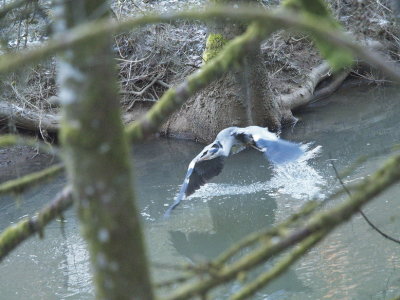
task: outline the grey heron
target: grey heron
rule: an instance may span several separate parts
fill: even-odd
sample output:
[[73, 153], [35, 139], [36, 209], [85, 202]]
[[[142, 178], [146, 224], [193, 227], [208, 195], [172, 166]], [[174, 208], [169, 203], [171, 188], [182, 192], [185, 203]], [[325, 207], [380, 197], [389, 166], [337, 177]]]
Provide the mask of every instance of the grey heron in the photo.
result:
[[178, 206], [182, 200], [191, 195], [213, 177], [219, 175], [223, 168], [224, 158], [237, 153], [248, 147], [253, 148], [263, 153], [270, 162], [274, 164], [282, 164], [293, 161], [297, 159], [305, 153], [300, 144], [287, 141], [279, 138], [276, 134], [271, 132], [266, 128], [255, 126], [250, 126], [245, 128], [235, 127], [229, 127], [219, 132], [215, 140], [204, 148], [190, 163], [183, 183], [179, 192], [175, 199], [174, 203], [169, 207], [164, 216], [169, 216], [172, 210]]

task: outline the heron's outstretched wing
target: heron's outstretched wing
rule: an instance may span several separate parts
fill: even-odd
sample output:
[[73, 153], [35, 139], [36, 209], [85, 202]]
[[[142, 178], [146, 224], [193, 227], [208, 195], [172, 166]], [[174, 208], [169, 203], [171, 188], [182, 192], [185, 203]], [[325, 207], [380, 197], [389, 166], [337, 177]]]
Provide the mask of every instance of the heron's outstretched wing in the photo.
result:
[[275, 140], [271, 140], [260, 138], [254, 141], [257, 147], [261, 149], [264, 153], [268, 160], [269, 160], [273, 163], [277, 164], [281, 164], [296, 160], [304, 154], [304, 151], [299, 144], [280, 139]]
[[196, 163], [193, 171], [190, 176], [185, 193], [186, 198], [192, 194], [209, 180], [214, 177], [220, 174], [223, 168], [223, 163], [224, 157], [220, 156], [213, 159], [209, 160], [200, 161]]
[[190, 164], [182, 186], [179, 193], [175, 199], [174, 203], [169, 207], [164, 216], [168, 216], [172, 210], [178, 206], [182, 200], [192, 194], [209, 180], [214, 177], [218, 175], [222, 171], [223, 167], [223, 163], [224, 157], [220, 156], [213, 159], [199, 161], [199, 158], [197, 156]]
[[269, 132], [267, 128], [256, 126], [251, 126], [244, 128], [239, 128], [234, 132], [232, 134], [238, 141], [244, 144], [252, 147], [260, 151], [262, 151], [269, 161], [276, 164], [281, 164], [296, 160], [297, 159], [304, 154], [304, 151], [299, 144], [280, 139], [273, 133]]

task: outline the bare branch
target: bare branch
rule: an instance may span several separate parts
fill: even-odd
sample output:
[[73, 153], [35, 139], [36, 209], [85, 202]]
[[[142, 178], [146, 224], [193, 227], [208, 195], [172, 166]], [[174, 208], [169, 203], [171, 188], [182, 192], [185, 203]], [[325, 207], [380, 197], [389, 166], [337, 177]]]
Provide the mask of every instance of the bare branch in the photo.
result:
[[28, 3], [27, 0], [17, 0], [8, 4], [2, 8], [0, 10], [0, 19], [2, 19], [4, 17], [11, 11], [22, 6], [23, 4]]
[[350, 73], [349, 69], [345, 70], [344, 70], [333, 76], [333, 80], [326, 86], [322, 88], [315, 91], [314, 92], [309, 102], [309, 103], [313, 103], [327, 97], [332, 94], [339, 88]]
[[155, 76], [152, 81], [141, 90], [139, 92], [133, 91], [122, 91], [119, 93], [126, 94], [130, 94], [138, 96], [142, 96], [147, 90], [148, 89], [154, 85], [162, 76], [160, 74], [156, 76]]

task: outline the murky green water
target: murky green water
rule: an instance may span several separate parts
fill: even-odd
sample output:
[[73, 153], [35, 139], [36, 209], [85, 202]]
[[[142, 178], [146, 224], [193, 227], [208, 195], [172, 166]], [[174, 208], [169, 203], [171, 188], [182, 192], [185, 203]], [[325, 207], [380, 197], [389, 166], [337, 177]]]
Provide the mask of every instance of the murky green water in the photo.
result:
[[[328, 159], [334, 159], [338, 169], [343, 170], [362, 155], [370, 155], [368, 161], [357, 168], [351, 176], [345, 178], [346, 182], [355, 182], [372, 173], [390, 154], [390, 146], [400, 142], [400, 117], [399, 92], [392, 88], [370, 90], [360, 88], [350, 91], [342, 92], [331, 99], [308, 109], [299, 115], [301, 119], [294, 129], [284, 132], [284, 138], [301, 142], [312, 142], [323, 147], [321, 153], [307, 162], [284, 170], [273, 170], [260, 154], [253, 151], [246, 151], [228, 159], [222, 174], [181, 205], [168, 220], [162, 220], [162, 215], [178, 190], [189, 162], [203, 146], [191, 142], [168, 140], [152, 141], [135, 149], [136, 185], [140, 210], [143, 218], [150, 257], [153, 262], [182, 263], [203, 261], [212, 258], [248, 233], [278, 222], [293, 212], [312, 197], [323, 198], [338, 185]], [[356, 216], [352, 221], [336, 230], [325, 240], [270, 286], [258, 293], [253, 299], [387, 299], [400, 294], [400, 247], [384, 239], [371, 230], [360, 216]], [[45, 230], [45, 240], [34, 238], [26, 242], [0, 264], [0, 299], [93, 299], [88, 257], [83, 240], [79, 235], [78, 223], [72, 210], [66, 213], [66, 223], [54, 222]], [[0, 199], [0, 229], [35, 211], [51, 199], [63, 185], [65, 179], [59, 178], [49, 184], [33, 189], [17, 200], [9, 197]], [[380, 228], [400, 239], [399, 199], [400, 186], [396, 186], [367, 206], [364, 210]], [[241, 288], [238, 282], [219, 290], [214, 299], [226, 299], [228, 294]], [[174, 275], [174, 271], [154, 268], [153, 274], [156, 282]]]

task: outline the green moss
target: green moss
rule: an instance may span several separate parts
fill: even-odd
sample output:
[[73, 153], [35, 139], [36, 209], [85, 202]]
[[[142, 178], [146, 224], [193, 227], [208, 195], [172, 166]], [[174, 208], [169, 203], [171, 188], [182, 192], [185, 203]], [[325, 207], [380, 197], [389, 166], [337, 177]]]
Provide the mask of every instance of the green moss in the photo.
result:
[[0, 148], [3, 148], [13, 146], [18, 144], [17, 139], [18, 137], [14, 135], [4, 135], [0, 137]]
[[0, 185], [0, 194], [15, 193], [21, 193], [27, 188], [31, 187], [38, 183], [41, 183], [46, 180], [56, 175], [61, 172], [65, 168], [61, 165], [56, 165], [51, 167], [50, 167], [43, 170], [26, 175], [16, 179], [5, 182]]
[[208, 36], [206, 43], [206, 48], [203, 54], [203, 58], [205, 62], [207, 62], [214, 58], [221, 50], [226, 44], [229, 41], [223, 37], [222, 34], [217, 34], [213, 33]]

